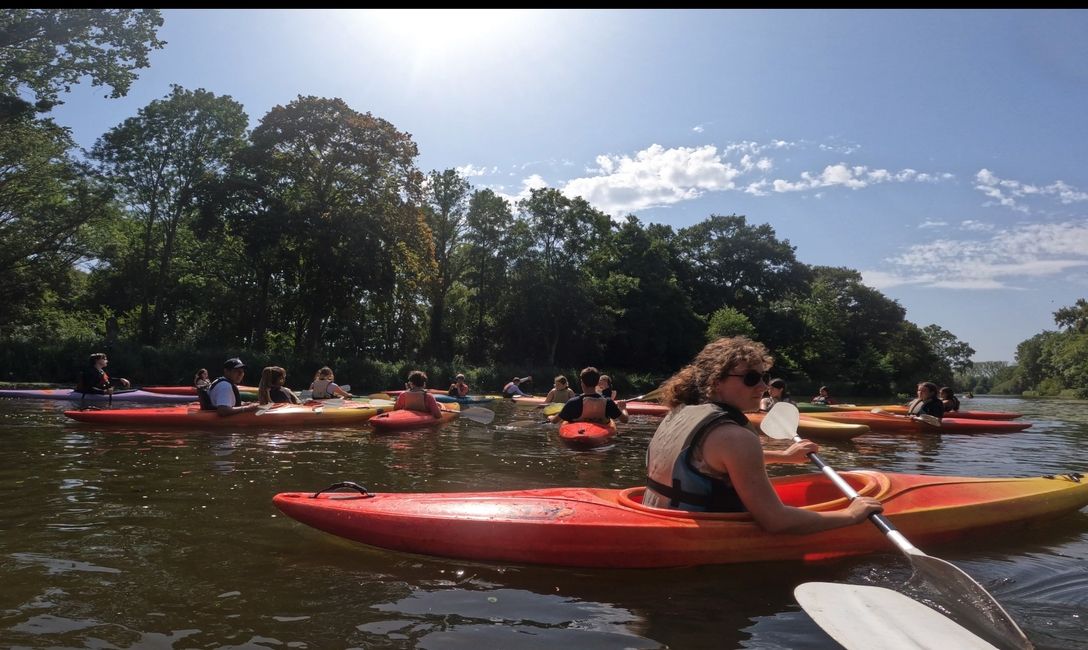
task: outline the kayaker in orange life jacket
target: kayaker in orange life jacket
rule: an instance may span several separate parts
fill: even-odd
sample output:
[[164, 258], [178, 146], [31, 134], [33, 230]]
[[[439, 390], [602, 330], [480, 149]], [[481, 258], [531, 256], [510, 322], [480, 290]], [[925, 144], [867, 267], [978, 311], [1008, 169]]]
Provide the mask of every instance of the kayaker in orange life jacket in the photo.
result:
[[621, 404], [614, 401], [597, 393], [600, 377], [599, 371], [594, 367], [585, 367], [579, 375], [582, 387], [582, 393], [568, 400], [558, 414], [548, 417], [549, 421], [563, 420], [568, 422], [587, 421], [607, 424], [610, 420], [615, 419], [625, 423], [629, 419], [626, 411]]
[[775, 491], [766, 472], [765, 463], [805, 463], [818, 446], [809, 439], [795, 443], [783, 451], [764, 450], [758, 435], [749, 426], [744, 412], [756, 410], [770, 376], [767, 370], [774, 362], [764, 346], [745, 337], [721, 338], [705, 346], [693, 361], [664, 383], [663, 403], [672, 407], [655, 432], [647, 451], [648, 478], [643, 503], [649, 506], [699, 512], [749, 512], [760, 527], [771, 533], [808, 533], [862, 523], [870, 514], [883, 510], [878, 499], [860, 496], [842, 510], [816, 512], [785, 505]]
[[[88, 366], [81, 371], [77, 384], [76, 390], [85, 394], [104, 394], [112, 392], [114, 388], [112, 381], [104, 369], [108, 364], [108, 359], [106, 353], [94, 353], [89, 356]], [[117, 378], [117, 382], [125, 388], [130, 387], [130, 381], [124, 378]]]
[[408, 377], [408, 389], [399, 394], [394, 405], [394, 410], [406, 409], [430, 414], [436, 419], [441, 418], [442, 414], [441, 408], [432, 394], [426, 390], [427, 376], [422, 370], [412, 370]]

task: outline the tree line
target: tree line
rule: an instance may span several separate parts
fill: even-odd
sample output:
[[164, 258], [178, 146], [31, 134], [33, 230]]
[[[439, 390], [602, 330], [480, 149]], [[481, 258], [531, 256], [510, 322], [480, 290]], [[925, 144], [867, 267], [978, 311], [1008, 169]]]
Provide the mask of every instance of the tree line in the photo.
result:
[[676, 229], [628, 215], [618, 219], [553, 188], [536, 189], [516, 204], [450, 169], [425, 172], [417, 168], [418, 144], [391, 122], [332, 98], [301, 96], [264, 114], [253, 129], [243, 106], [229, 96], [178, 86], [103, 133], [88, 151], [77, 151], [68, 131], [47, 117], [63, 89], [85, 76], [122, 96], [150, 51], [163, 45], [155, 33], [163, 21], [157, 10], [0, 9], [0, 242], [0, 298], [8, 315], [0, 321], [0, 341], [126, 341], [139, 345], [238, 350], [329, 359], [413, 360], [477, 366], [576, 367], [587, 364], [666, 374], [687, 363], [709, 338], [745, 333], [767, 344], [776, 356], [776, 373], [793, 381], [834, 384], [842, 395], [911, 393], [919, 379], [948, 384], [971, 369], [973, 349], [940, 326], [911, 324], [898, 302], [863, 284], [856, 269], [802, 264], [793, 246], [770, 227], [736, 214], [712, 214], [692, 226]]

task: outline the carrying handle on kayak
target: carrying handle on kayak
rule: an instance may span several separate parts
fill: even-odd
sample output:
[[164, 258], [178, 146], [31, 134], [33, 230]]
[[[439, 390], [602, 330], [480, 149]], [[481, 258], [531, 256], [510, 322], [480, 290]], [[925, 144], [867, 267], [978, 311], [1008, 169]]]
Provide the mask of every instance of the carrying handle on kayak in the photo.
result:
[[332, 485], [311, 495], [310, 498], [317, 498], [320, 494], [337, 490], [343, 488], [348, 488], [359, 492], [364, 497], [373, 497], [374, 495], [366, 488], [354, 482], [348, 481], [343, 481]]

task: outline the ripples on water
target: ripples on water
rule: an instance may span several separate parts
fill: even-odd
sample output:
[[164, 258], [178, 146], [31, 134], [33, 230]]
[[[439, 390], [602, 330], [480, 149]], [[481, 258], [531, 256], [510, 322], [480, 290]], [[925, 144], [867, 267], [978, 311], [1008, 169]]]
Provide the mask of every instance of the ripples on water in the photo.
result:
[[[362, 546], [303, 526], [279, 514], [269, 499], [278, 491], [317, 490], [339, 480], [353, 480], [377, 491], [477, 491], [557, 486], [627, 487], [643, 481], [645, 449], [657, 421], [637, 416], [614, 445], [591, 453], [560, 448], [552, 429], [508, 403], [494, 404], [498, 417], [489, 427], [460, 419], [441, 429], [384, 436], [363, 428], [283, 432], [211, 430], [187, 432], [113, 429], [68, 423], [53, 403], [0, 400], [0, 528], [0, 645], [21, 647], [432, 648], [837, 648], [795, 603], [791, 590], [801, 582], [819, 580], [897, 587], [909, 576], [909, 564], [893, 551], [824, 564], [727, 565], [663, 570], [598, 570], [496, 565], [408, 555]], [[1088, 410], [1083, 402], [980, 398], [964, 401], [964, 408], [1021, 411], [1035, 424], [1026, 432], [997, 435], [867, 435], [849, 443], [823, 443], [821, 454], [832, 466], [947, 475], [1023, 476], [1088, 470]], [[925, 551], [959, 565], [999, 599], [1040, 648], [1081, 648], [1088, 644], [1088, 515], [1083, 511], [1056, 523]], [[775, 475], [809, 470], [789, 466], [772, 468]]]

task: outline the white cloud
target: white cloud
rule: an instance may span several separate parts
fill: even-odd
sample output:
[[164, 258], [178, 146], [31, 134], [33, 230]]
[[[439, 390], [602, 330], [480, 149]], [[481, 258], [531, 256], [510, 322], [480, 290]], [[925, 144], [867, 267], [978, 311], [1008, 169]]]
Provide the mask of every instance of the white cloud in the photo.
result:
[[700, 124], [692, 128], [692, 131], [696, 133], [703, 133], [705, 130], [704, 126]]
[[[806, 141], [772, 140], [768, 142], [744, 141], [731, 143], [721, 148], [714, 145], [667, 148], [657, 143], [633, 154], [599, 154], [581, 177], [555, 183], [567, 197], [581, 196], [598, 209], [615, 216], [634, 211], [668, 206], [701, 197], [710, 192], [736, 191], [759, 197], [775, 192], [807, 192], [806, 197], [821, 199], [825, 189], [842, 187], [858, 190], [877, 184], [917, 182], [934, 183], [953, 178], [951, 174], [922, 172], [909, 168], [893, 171], [842, 162], [824, 167], [819, 173], [802, 172], [798, 180], [774, 179], [769, 175], [778, 167], [775, 156], [793, 150], [855, 151], [857, 145], [838, 145], [818, 146]], [[522, 164], [521, 170], [538, 162]]]
[[921, 229], [943, 227], [948, 225], [948, 223], [944, 221], [939, 221], [927, 220], [917, 227]]
[[1081, 191], [1060, 180], [1045, 186], [1039, 186], [1023, 183], [1019, 181], [999, 178], [988, 169], [981, 169], [976, 175], [974, 188], [990, 199], [985, 205], [1000, 205], [1024, 213], [1030, 212], [1029, 207], [1023, 203], [1023, 199], [1039, 197], [1055, 197], [1063, 206], [1088, 200], [1088, 192]]
[[534, 174], [522, 180], [522, 184], [518, 194], [512, 195], [501, 191], [506, 188], [492, 188], [496, 195], [507, 200], [513, 209], [517, 202], [530, 196], [531, 190], [548, 187], [548, 183], [538, 174]]
[[581, 196], [597, 208], [614, 215], [627, 211], [663, 206], [699, 197], [706, 192], [735, 189], [734, 181], [743, 171], [726, 161], [715, 146], [665, 148], [655, 144], [633, 155], [603, 155], [596, 157], [597, 168], [592, 170], [596, 175], [571, 180], [562, 187], [563, 194], [571, 197]]
[[891, 182], [937, 182], [954, 178], [950, 173], [930, 174], [920, 173], [912, 169], [904, 169], [894, 173], [884, 169], [871, 169], [866, 166], [849, 166], [844, 163], [826, 166], [820, 173], [802, 172], [800, 181], [792, 181], [777, 179], [773, 181], [774, 192], [791, 192], [804, 191], [827, 187], [840, 186], [856, 190], [875, 184]]
[[494, 174], [498, 172], [498, 167], [493, 166], [489, 168], [485, 166], [483, 167], [477, 167], [469, 163], [455, 168], [455, 171], [464, 178], [476, 177], [490, 175]]
[[1015, 283], [1020, 279], [1060, 276], [1073, 269], [1088, 267], [1088, 221], [1051, 224], [1026, 224], [1013, 229], [997, 231], [990, 239], [975, 241], [943, 240], [912, 246], [899, 256], [888, 259], [888, 269], [862, 271], [865, 284], [878, 289], [907, 285], [924, 285], [937, 288], [978, 289], [1018, 289]]

